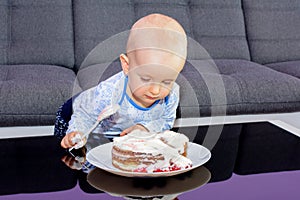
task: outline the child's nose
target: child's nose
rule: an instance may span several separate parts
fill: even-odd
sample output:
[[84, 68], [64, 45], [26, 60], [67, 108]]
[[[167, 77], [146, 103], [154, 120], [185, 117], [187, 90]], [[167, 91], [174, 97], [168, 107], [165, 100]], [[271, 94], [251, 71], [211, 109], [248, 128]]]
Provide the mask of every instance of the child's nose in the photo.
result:
[[160, 89], [161, 85], [157, 83], [153, 83], [151, 84], [149, 89], [152, 94], [156, 95], [160, 93]]

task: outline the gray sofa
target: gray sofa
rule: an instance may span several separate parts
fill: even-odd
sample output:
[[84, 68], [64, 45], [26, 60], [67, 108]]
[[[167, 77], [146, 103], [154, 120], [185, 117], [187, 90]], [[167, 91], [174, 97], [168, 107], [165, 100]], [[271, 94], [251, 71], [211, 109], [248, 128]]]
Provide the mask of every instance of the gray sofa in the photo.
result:
[[[246, 174], [300, 169], [300, 140], [297, 136], [267, 121], [274, 116], [299, 116], [300, 108], [300, 42], [299, 38], [300, 26], [300, 0], [260, 0], [256, 1], [248, 0], [116, 0], [0, 0], [0, 136], [9, 133], [13, 138], [16, 131], [21, 138], [24, 130], [37, 131], [37, 136], [43, 135], [43, 127], [48, 127], [52, 130], [55, 119], [55, 113], [60, 105], [78, 91], [86, 89], [122, 69], [113, 54], [122, 48], [111, 46], [107, 49], [103, 42], [126, 32], [137, 19], [151, 13], [162, 13], [177, 19], [184, 27], [189, 37], [190, 46], [187, 64], [178, 80], [181, 87], [181, 98], [175, 130], [186, 133], [193, 141], [206, 146], [212, 151], [212, 158], [206, 165], [212, 172], [212, 182], [228, 179], [233, 173]], [[115, 52], [104, 52], [116, 60], [108, 65], [108, 61], [95, 58], [89, 53], [100, 45], [102, 49]], [[99, 78], [91, 82], [89, 74]], [[90, 57], [90, 62], [83, 62]], [[235, 119], [227, 123], [227, 119]]]

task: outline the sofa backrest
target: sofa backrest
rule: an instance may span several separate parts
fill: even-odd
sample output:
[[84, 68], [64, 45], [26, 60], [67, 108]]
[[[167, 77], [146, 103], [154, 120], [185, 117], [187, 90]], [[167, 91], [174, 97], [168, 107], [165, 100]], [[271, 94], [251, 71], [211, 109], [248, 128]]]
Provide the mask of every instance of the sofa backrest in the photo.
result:
[[64, 66], [72, 68], [74, 65], [73, 28], [72, 17], [72, 0], [38, 0], [0, 0], [0, 64], [52, 64]]
[[257, 1], [249, 0], [243, 0], [243, 5], [245, 16], [245, 20], [251, 55], [251, 59], [256, 62], [264, 64], [269, 63], [289, 61], [296, 60], [300, 60], [300, 0], [255, 0]]
[[174, 18], [181, 23], [189, 36], [197, 41], [207, 50], [211, 57], [216, 58], [241, 59], [250, 60], [249, 49], [245, 33], [245, 29], [244, 18], [242, 9], [241, 0], [155, 0], [84, 0], [73, 0], [74, 14], [75, 55], [75, 64], [77, 69], [91, 50], [101, 42], [106, 40], [112, 36], [129, 30], [133, 23], [140, 18], [151, 13], [162, 13]]
[[190, 21], [193, 33], [192, 37], [202, 45], [208, 52], [212, 58], [216, 59], [220, 59], [224, 58], [229, 59], [242, 59], [249, 60], [250, 58], [249, 49], [246, 37], [245, 29], [244, 18], [241, 2], [241, 0], [191, 0], [187, 9], [187, 13], [190, 13]]
[[299, 0], [260, 0], [254, 1], [248, 0], [138, 0], [40, 0], [0, 0], [0, 64], [54, 64], [71, 68], [80, 66], [84, 59], [92, 49], [112, 36], [128, 30], [136, 20], [150, 13], [162, 13], [177, 19], [184, 27], [188, 35], [202, 45], [214, 59], [237, 59], [252, 60], [261, 64], [300, 59], [300, 53], [299, 26], [300, 22], [299, 5]]

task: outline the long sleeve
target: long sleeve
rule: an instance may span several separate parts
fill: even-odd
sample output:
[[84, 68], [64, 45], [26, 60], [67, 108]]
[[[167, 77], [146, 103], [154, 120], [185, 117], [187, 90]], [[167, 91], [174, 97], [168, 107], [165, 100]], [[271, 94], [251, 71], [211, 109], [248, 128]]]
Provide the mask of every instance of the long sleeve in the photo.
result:
[[99, 101], [99, 97], [97, 97], [97, 87], [94, 87], [90, 89], [85, 91], [78, 96], [75, 100], [73, 104], [73, 112], [69, 125], [67, 132], [68, 133], [75, 131], [79, 131], [84, 133], [89, 130], [89, 129], [96, 121], [98, 116], [103, 108], [108, 104], [108, 100], [103, 100]]
[[96, 86], [87, 90], [82, 93], [74, 100], [73, 107], [73, 111], [67, 132], [68, 133], [75, 131], [79, 131], [84, 133], [90, 129], [97, 120], [98, 116], [105, 107], [113, 103], [115, 96], [118, 96], [120, 86], [117, 84], [124, 81], [121, 81], [123, 76], [121, 73], [119, 73], [102, 82]]

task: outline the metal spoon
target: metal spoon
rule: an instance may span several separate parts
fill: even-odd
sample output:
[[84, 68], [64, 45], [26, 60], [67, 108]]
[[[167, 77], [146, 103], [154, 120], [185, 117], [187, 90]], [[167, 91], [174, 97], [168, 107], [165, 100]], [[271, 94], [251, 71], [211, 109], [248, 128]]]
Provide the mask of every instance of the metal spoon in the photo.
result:
[[107, 118], [115, 113], [120, 109], [120, 105], [118, 104], [112, 104], [114, 105], [110, 105], [104, 108], [99, 115], [96, 122], [94, 124], [85, 134], [81, 136], [80, 134], [74, 135], [76, 136], [71, 139], [73, 143], [76, 143], [76, 145], [75, 145], [68, 150], [71, 151], [75, 148], [76, 149], [81, 148], [84, 144], [84, 143], [83, 139], [87, 137], [98, 125], [101, 121]]

